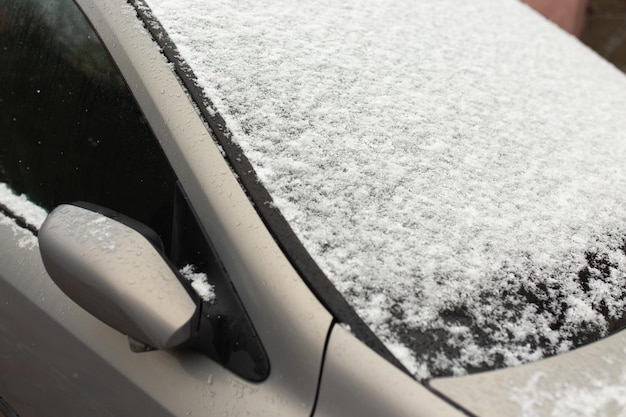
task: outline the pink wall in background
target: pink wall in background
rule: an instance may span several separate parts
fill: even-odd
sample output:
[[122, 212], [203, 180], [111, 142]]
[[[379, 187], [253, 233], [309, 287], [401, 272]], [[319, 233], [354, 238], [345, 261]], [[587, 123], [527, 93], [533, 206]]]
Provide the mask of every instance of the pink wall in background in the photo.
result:
[[579, 37], [583, 30], [585, 21], [588, 0], [521, 0], [555, 23], [563, 29]]

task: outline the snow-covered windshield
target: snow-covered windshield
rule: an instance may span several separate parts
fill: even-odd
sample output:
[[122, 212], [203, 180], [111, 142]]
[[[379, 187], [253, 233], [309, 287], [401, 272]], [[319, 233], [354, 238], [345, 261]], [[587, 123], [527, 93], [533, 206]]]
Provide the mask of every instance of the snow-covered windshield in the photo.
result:
[[297, 2], [285, 0], [146, 0], [228, 125], [234, 141], [243, 149], [275, 203], [319, 266], [376, 334], [417, 378], [513, 365], [561, 352], [595, 339], [621, 326], [626, 298], [626, 77], [576, 41], [515, 0], [333, 1]]

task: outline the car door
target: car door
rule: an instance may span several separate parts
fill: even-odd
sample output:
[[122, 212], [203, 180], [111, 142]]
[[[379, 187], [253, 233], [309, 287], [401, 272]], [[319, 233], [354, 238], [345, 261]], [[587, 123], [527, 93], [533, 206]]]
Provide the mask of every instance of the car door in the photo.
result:
[[[23, 416], [116, 415], [170, 416], [175, 415], [309, 415], [313, 409], [325, 342], [332, 320], [286, 260], [257, 215], [184, 92], [130, 7], [124, 1], [104, 2], [73, 2], [31, 0], [24, 2], [0, 1], [2, 57], [0, 97], [0, 262], [0, 395], [11, 411]], [[126, 336], [96, 319], [57, 288], [43, 266], [36, 237], [43, 217], [58, 205], [83, 200], [129, 216], [153, 229], [163, 241], [167, 259], [180, 269], [188, 265], [205, 274], [216, 288], [217, 300], [208, 310], [215, 318], [213, 340], [216, 348], [208, 353], [184, 348], [138, 353], [131, 352]], [[253, 338], [259, 350], [241, 353], [239, 340]]]

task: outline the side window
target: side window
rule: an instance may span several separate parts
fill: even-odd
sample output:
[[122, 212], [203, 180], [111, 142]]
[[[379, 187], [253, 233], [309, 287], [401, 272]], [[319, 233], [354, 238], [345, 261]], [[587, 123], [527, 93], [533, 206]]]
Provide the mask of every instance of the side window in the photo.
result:
[[16, 194], [24, 194], [32, 201], [49, 211], [61, 204], [84, 200], [127, 215], [154, 229], [161, 238], [171, 261], [180, 269], [192, 263], [196, 272], [205, 273], [215, 288], [216, 302], [203, 304], [203, 313], [211, 318], [204, 323], [210, 327], [207, 352], [216, 360], [245, 378], [259, 381], [268, 375], [269, 365], [248, 318], [186, 199], [164, 154], [119, 71], [85, 18], [75, 4], [68, 0], [0, 0], [0, 183], [6, 183]]
[[172, 210], [175, 178], [147, 124], [114, 64], [76, 6], [70, 1], [0, 0], [0, 49], [3, 55], [0, 70], [1, 139], [0, 144], [0, 182], [6, 182], [17, 193], [24, 193], [34, 202], [48, 210], [62, 203], [84, 200], [122, 212], [152, 227], [165, 239], [169, 240], [168, 217]]

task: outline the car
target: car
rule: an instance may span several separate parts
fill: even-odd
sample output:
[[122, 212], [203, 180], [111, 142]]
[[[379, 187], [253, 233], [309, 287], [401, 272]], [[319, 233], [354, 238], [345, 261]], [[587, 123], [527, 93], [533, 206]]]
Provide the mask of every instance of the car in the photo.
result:
[[172, 416], [227, 415], [304, 416], [622, 415], [625, 408], [624, 307], [626, 300], [625, 117], [626, 77], [519, 2], [510, 1], [338, 2], [238, 1], [106, 0], [0, 0], [0, 293], [0, 414], [7, 416]]

